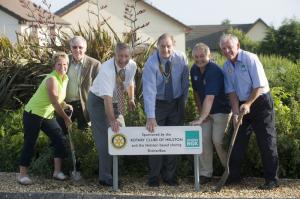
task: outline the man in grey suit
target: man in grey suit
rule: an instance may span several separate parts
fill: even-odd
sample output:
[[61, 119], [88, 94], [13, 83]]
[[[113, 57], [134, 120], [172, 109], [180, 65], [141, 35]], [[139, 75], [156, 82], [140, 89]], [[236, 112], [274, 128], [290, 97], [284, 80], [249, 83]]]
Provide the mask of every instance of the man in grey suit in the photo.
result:
[[103, 186], [113, 186], [113, 181], [111, 172], [112, 162], [112, 157], [108, 153], [108, 128], [110, 127], [115, 133], [119, 133], [120, 126], [125, 126], [124, 117], [124, 105], [123, 100], [124, 94], [127, 90], [128, 98], [128, 110], [134, 110], [135, 106], [134, 97], [134, 78], [137, 67], [136, 63], [131, 58], [131, 51], [128, 45], [124, 43], [117, 43], [115, 50], [115, 56], [102, 64], [101, 69], [90, 89], [88, 97], [88, 111], [91, 121], [91, 125], [94, 139], [99, 156], [99, 184]]
[[[175, 42], [172, 35], [165, 33], [158, 38], [157, 47], [158, 45], [158, 51], [153, 53], [148, 59], [145, 64], [142, 78], [143, 84], [143, 94], [145, 111], [147, 116], [147, 120], [146, 127], [149, 132], [154, 132], [157, 125], [164, 126], [180, 126], [184, 124], [184, 117], [183, 119], [185, 103], [187, 101], [189, 84], [189, 70], [186, 58], [183, 53], [173, 50]], [[148, 182], [149, 187], [155, 187], [159, 186], [159, 177], [160, 173], [164, 182], [171, 186], [175, 186], [178, 184], [176, 178], [176, 169], [177, 159], [175, 155], [153, 155], [149, 157], [149, 162], [150, 172]]]
[[[87, 101], [88, 93], [93, 81], [96, 77], [100, 68], [101, 64], [99, 61], [93, 58], [86, 55], [87, 43], [83, 37], [79, 36], [74, 36], [70, 41], [70, 47], [72, 54], [69, 55], [69, 61], [70, 59], [69, 68], [67, 74], [69, 78], [69, 81], [67, 89], [66, 97], [65, 101], [73, 107], [72, 121], [77, 120], [78, 129], [85, 130], [88, 126], [89, 118], [87, 110]], [[67, 130], [64, 124], [58, 119], [61, 126], [66, 135]]]

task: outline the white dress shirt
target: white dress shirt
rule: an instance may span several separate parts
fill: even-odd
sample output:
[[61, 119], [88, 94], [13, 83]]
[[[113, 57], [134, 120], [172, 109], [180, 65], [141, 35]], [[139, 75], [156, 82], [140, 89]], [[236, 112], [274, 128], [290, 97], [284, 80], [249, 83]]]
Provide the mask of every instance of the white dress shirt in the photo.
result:
[[[107, 95], [108, 96], [113, 97], [114, 91], [116, 88], [116, 78], [115, 63], [114, 65], [115, 60], [116, 59], [112, 58], [107, 61], [103, 63], [98, 74], [93, 83], [90, 89], [91, 92], [97, 96], [100, 97]], [[125, 90], [127, 90], [129, 86], [134, 84], [134, 77], [136, 72], [137, 66], [135, 62], [131, 58], [128, 63], [125, 67], [125, 81], [123, 82]], [[117, 70], [118, 73], [121, 68], [116, 64]]]

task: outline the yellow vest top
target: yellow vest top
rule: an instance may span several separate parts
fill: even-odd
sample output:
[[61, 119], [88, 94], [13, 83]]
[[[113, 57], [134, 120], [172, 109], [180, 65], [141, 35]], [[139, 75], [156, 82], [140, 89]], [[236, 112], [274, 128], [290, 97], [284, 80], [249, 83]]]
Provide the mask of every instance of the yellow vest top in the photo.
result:
[[67, 74], [63, 80], [62, 79], [55, 70], [48, 74], [44, 79], [35, 93], [26, 105], [25, 107], [25, 111], [30, 112], [46, 119], [51, 119], [54, 117], [54, 113], [55, 109], [50, 100], [48, 93], [46, 82], [50, 77], [55, 77], [53, 78], [57, 81], [58, 89], [58, 102], [61, 103], [63, 102], [66, 96], [66, 91], [68, 80]]

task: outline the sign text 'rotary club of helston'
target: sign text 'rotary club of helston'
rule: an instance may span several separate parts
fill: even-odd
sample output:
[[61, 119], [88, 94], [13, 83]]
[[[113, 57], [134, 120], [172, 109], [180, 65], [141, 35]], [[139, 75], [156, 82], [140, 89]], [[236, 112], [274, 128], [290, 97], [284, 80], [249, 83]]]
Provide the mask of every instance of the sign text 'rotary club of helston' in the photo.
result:
[[156, 127], [155, 132], [151, 133], [147, 131], [145, 127], [122, 127], [119, 133], [114, 133], [110, 128], [108, 133], [109, 151], [110, 155], [144, 155], [167, 154], [201, 154], [202, 150], [202, 132], [200, 126], [159, 126], [161, 127]]

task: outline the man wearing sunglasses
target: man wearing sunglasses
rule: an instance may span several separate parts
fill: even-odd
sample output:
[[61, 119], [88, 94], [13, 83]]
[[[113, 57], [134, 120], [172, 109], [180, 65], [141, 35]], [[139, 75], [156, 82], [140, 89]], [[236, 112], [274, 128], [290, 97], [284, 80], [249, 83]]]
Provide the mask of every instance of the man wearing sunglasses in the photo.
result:
[[[87, 99], [88, 93], [93, 81], [97, 75], [101, 65], [99, 61], [93, 58], [86, 55], [87, 46], [87, 42], [83, 37], [79, 36], [74, 36], [69, 43], [72, 54], [69, 55], [69, 61], [70, 59], [69, 68], [67, 74], [69, 78], [69, 82], [67, 87], [66, 100], [68, 104], [72, 105], [73, 109], [72, 117], [72, 121], [77, 120], [78, 128], [83, 131], [88, 127], [88, 122], [90, 121], [88, 116], [87, 109]], [[62, 128], [65, 133], [67, 133], [66, 127], [60, 122]]]

